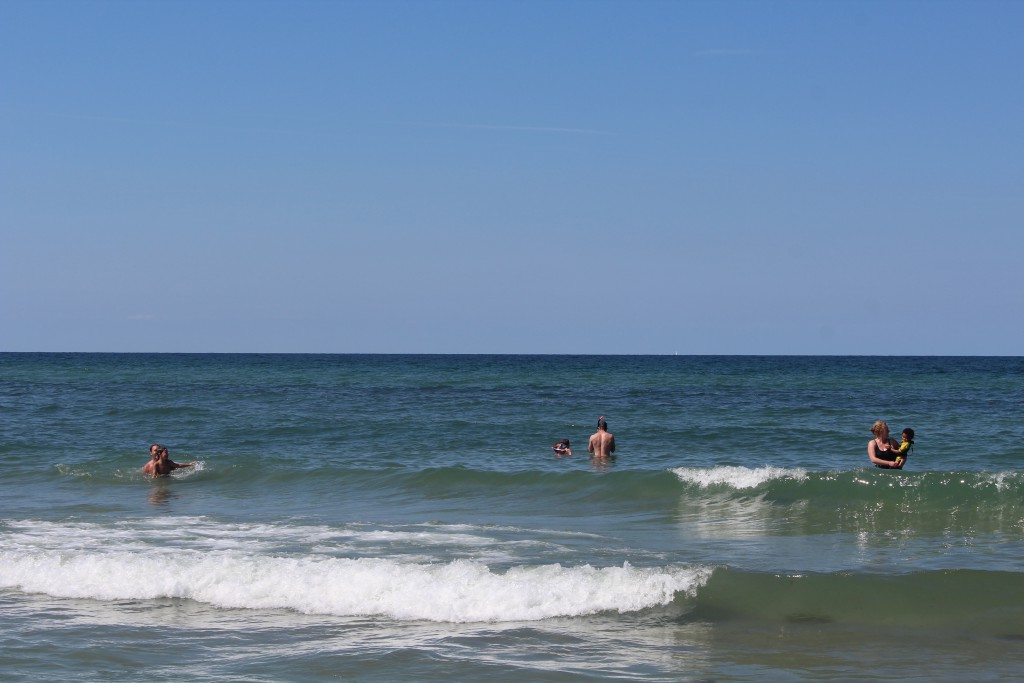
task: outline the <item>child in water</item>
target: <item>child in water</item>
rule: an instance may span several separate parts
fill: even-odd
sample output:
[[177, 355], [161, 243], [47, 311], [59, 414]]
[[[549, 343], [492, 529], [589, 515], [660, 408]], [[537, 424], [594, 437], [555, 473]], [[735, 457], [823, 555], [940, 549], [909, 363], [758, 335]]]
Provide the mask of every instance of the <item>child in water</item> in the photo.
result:
[[897, 456], [894, 462], [895, 466], [901, 469], [905, 462], [908, 454], [913, 446], [915, 433], [912, 428], [905, 428], [902, 433], [902, 441], [899, 447]]
[[567, 455], [571, 456], [572, 454], [570, 447], [570, 441], [567, 439], [563, 439], [551, 447], [555, 452], [557, 456]]

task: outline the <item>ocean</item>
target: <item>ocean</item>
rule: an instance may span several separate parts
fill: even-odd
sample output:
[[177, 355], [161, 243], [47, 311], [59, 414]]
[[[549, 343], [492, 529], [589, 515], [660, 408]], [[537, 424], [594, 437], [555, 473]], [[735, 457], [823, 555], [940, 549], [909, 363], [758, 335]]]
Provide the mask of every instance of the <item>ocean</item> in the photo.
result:
[[[0, 353], [0, 680], [145, 681], [930, 681], [1021, 680], [1024, 664], [1024, 358], [150, 354]], [[865, 452], [874, 420], [916, 429], [916, 445], [903, 472], [873, 468]], [[141, 476], [151, 442], [167, 445], [173, 461], [198, 463], [157, 480]], [[616, 459], [590, 461], [586, 442], [601, 414], [617, 440]], [[573, 455], [558, 457], [550, 446], [570, 438]]]

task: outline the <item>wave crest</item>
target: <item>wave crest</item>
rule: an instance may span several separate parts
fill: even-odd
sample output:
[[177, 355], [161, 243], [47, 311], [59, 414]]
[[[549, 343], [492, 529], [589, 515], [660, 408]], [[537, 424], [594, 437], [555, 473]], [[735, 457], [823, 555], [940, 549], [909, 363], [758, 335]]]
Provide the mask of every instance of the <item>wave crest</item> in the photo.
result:
[[712, 569], [707, 567], [636, 568], [626, 563], [619, 567], [564, 567], [559, 564], [513, 567], [500, 574], [479, 561], [461, 560], [438, 564], [408, 563], [376, 558], [274, 557], [172, 550], [142, 554], [121, 551], [108, 553], [41, 551], [0, 553], [0, 587], [60, 597], [107, 600], [187, 598], [222, 608], [289, 609], [304, 613], [343, 616], [382, 616], [402, 620], [453, 622], [527, 621], [585, 615], [608, 611], [629, 612], [670, 604], [679, 593], [691, 594], [709, 579]]
[[685, 483], [694, 484], [702, 488], [707, 488], [713, 486], [724, 486], [737, 489], [746, 489], [755, 488], [773, 480], [781, 480], [802, 481], [807, 478], [807, 471], [803, 469], [784, 468], [768, 466], [760, 468], [750, 468], [738, 466], [722, 466], [711, 468], [700, 468], [684, 467], [674, 468], [669, 470]]

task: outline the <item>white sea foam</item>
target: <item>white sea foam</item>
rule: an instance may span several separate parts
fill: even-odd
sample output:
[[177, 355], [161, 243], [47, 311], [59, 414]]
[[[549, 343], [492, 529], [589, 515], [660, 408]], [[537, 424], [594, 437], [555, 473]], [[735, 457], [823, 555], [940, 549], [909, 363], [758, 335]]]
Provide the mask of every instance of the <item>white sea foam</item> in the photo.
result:
[[69, 521], [59, 523], [36, 520], [0, 522], [0, 548], [17, 547], [60, 550], [113, 549], [148, 552], [153, 548], [170, 547], [201, 551], [236, 551], [248, 554], [308, 555], [315, 557], [384, 557], [411, 562], [432, 562], [440, 555], [447, 559], [459, 557], [508, 566], [517, 564], [524, 555], [535, 551], [556, 552], [563, 547], [544, 531], [464, 525], [417, 524], [388, 527], [365, 524], [325, 525], [298, 523], [234, 523], [215, 522], [202, 517], [173, 516], [119, 521], [109, 525]]
[[[585, 615], [605, 611], [629, 612], [670, 603], [678, 593], [694, 592], [709, 579], [712, 568], [681, 566], [635, 568], [629, 564], [608, 567], [508, 564], [500, 571], [489, 566], [490, 550], [465, 559], [432, 562], [428, 556], [396, 552], [376, 557], [343, 557], [336, 551], [347, 542], [406, 541], [405, 533], [390, 535], [378, 529], [355, 530], [350, 527], [224, 524], [195, 517], [125, 521], [112, 525], [28, 520], [0, 522], [0, 588], [67, 598], [118, 600], [185, 598], [220, 608], [289, 609], [306, 614], [389, 617], [394, 619], [452, 622], [520, 621]], [[443, 546], [442, 558], [454, 546], [475, 547], [481, 539], [464, 527], [450, 536], [435, 528], [424, 533], [411, 532], [409, 550]], [[319, 550], [326, 540], [328, 553]]]
[[154, 517], [143, 520], [128, 520], [110, 525], [69, 522], [52, 522], [33, 520], [3, 522], [4, 544], [16, 543], [27, 546], [68, 550], [112, 546], [136, 550], [148, 548], [151, 542], [200, 550], [237, 550], [269, 552], [284, 548], [314, 547], [325, 553], [350, 551], [362, 548], [397, 548], [406, 545], [418, 548], [489, 548], [500, 543], [496, 538], [482, 534], [467, 533], [471, 528], [465, 525], [414, 525], [393, 529], [364, 525], [333, 526], [310, 524], [236, 523], [213, 522], [201, 517]]
[[669, 470], [684, 482], [698, 485], [703, 488], [719, 485], [739, 489], [754, 488], [771, 480], [788, 479], [799, 481], [806, 479], [807, 471], [802, 469], [773, 467], [751, 468], [735, 466], [721, 466], [712, 468], [694, 468], [686, 467], [674, 468]]
[[635, 568], [626, 563], [620, 567], [563, 567], [558, 564], [513, 568], [499, 573], [476, 561], [463, 560], [434, 564], [409, 564], [387, 559], [357, 559], [259, 556], [228, 552], [185, 551], [153, 548], [150, 552], [30, 551], [0, 550], [0, 587], [60, 597], [106, 600], [186, 598], [223, 608], [290, 609], [309, 614], [384, 616], [397, 619], [453, 622], [534, 620], [591, 614], [604, 611], [629, 612], [670, 603], [678, 592], [693, 592], [710, 577], [710, 567]]
[[1006, 492], [1017, 489], [1024, 479], [1024, 475], [1020, 472], [1016, 471], [995, 471], [997, 472], [985, 473], [982, 477], [982, 483], [993, 486], [997, 491]]

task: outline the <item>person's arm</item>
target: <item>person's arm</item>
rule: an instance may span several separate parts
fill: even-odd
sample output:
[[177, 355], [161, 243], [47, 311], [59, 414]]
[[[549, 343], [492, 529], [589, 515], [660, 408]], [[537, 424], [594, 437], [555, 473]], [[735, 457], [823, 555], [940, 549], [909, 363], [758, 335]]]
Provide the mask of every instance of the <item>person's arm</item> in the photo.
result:
[[588, 452], [593, 453], [595, 452], [595, 437], [596, 436], [592, 435], [589, 440], [588, 445]]
[[572, 452], [570, 448], [566, 447], [564, 452], [565, 452], [566, 455], [572, 456]]
[[610, 439], [609, 448], [609, 453], [614, 453], [616, 449], [616, 447], [614, 435], [612, 435]]

